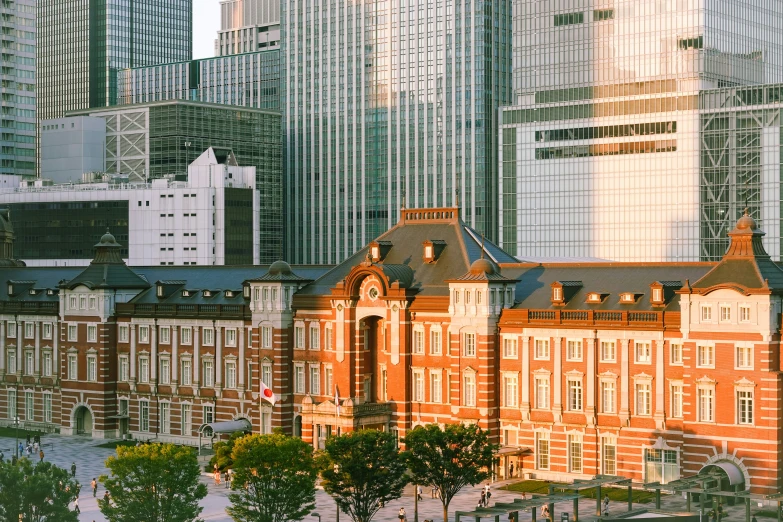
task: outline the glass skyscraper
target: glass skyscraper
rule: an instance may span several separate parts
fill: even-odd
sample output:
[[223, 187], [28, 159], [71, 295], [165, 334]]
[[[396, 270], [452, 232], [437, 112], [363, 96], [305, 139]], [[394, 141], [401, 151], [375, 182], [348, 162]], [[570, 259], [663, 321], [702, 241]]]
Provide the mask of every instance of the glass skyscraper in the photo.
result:
[[36, 4], [35, 0], [0, 0], [0, 17], [2, 24], [0, 37], [0, 174], [12, 174], [28, 176], [35, 176], [35, 72]]
[[[722, 212], [724, 223], [734, 223], [746, 202], [764, 230], [769, 229], [760, 200], [754, 205], [752, 182], [742, 172], [743, 154], [762, 140], [738, 146], [724, 140], [720, 152], [705, 130], [716, 131], [726, 119], [706, 121], [703, 108], [720, 109], [712, 102], [706, 103], [703, 93], [711, 89], [728, 92], [734, 87], [783, 81], [783, 10], [773, 0], [695, 0], [673, 1], [645, 0], [515, 0], [514, 49], [514, 106], [502, 109], [500, 173], [500, 242], [505, 249], [516, 256], [596, 257], [624, 261], [654, 261], [714, 259], [726, 232], [709, 213]], [[780, 173], [780, 158], [772, 149], [758, 157]], [[763, 96], [739, 104], [758, 104]], [[729, 118], [740, 126], [750, 122]], [[772, 133], [763, 142], [773, 144]], [[772, 192], [759, 189], [756, 194]]]
[[349, 2], [345, 0], [293, 0], [281, 3], [286, 186], [288, 261], [299, 263], [337, 263], [396, 223], [400, 208], [450, 206], [459, 203], [465, 222], [492, 237], [497, 230], [497, 108], [511, 101], [511, 0], [381, 0], [370, 2]]
[[221, 25], [215, 44], [215, 56], [226, 56], [251, 52], [259, 50], [278, 49], [280, 45], [280, 0], [221, 0], [220, 6], [221, 12]]
[[127, 68], [190, 60], [192, 56], [192, 0], [38, 0], [37, 93], [37, 121], [61, 117], [68, 111], [115, 104], [117, 97], [117, 71]]

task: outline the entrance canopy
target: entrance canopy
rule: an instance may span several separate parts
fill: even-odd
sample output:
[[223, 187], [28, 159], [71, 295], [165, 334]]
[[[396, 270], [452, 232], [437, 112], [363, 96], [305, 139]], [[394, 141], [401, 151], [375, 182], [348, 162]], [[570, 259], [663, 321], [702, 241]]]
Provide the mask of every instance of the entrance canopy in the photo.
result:
[[710, 472], [717, 471], [724, 473], [728, 479], [731, 486], [745, 483], [745, 477], [741, 470], [733, 463], [725, 461], [718, 461], [720, 462], [715, 462], [704, 467], [699, 473], [699, 475]]
[[239, 419], [239, 420], [223, 422], [218, 422], [203, 424], [199, 429], [199, 434], [205, 434], [205, 431], [208, 427], [214, 434], [225, 433], [232, 433], [240, 431], [251, 431], [252, 427], [249, 421], [245, 419]]

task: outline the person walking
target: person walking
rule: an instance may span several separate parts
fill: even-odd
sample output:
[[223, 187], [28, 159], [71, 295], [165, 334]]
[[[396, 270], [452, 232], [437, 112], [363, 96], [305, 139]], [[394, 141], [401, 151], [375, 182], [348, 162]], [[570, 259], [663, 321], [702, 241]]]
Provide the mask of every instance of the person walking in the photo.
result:
[[418, 499], [419, 501], [423, 500], [422, 496], [423, 490], [421, 486], [417, 486], [417, 493]]
[[91, 485], [93, 493], [93, 497], [96, 497], [98, 484], [95, 478], [93, 478], [91, 482]]
[[398, 518], [401, 522], [405, 522], [408, 520], [407, 519], [406, 513], [404, 507], [401, 507], [398, 514]]
[[602, 512], [603, 516], [608, 516], [609, 512], [609, 499], [608, 495], [605, 495], [602, 502], [603, 506]]
[[218, 486], [221, 484], [221, 475], [219, 469], [218, 470], [216, 465], [215, 467], [214, 476], [215, 485]]
[[74, 511], [76, 514], [80, 514], [79, 501], [78, 495], [74, 501]]
[[484, 490], [485, 494], [485, 506], [489, 507], [489, 503], [491, 498], [490, 484], [488, 482], [485, 486]]
[[514, 463], [512, 462], [509, 467], [509, 478], [513, 478], [514, 476]]
[[71, 469], [70, 467], [72, 477], [75, 477], [76, 471], [76, 466], [75, 461], [74, 461], [71, 466]]
[[486, 498], [486, 494], [485, 490], [482, 489], [478, 506], [481, 507], [486, 507], [486, 502], [487, 502]]
[[41, 449], [39, 452], [39, 456], [40, 460], [39, 462], [43, 462], [44, 458], [44, 451]]
[[103, 497], [104, 502], [108, 505], [110, 499], [110, 495], [108, 490], [106, 490]]

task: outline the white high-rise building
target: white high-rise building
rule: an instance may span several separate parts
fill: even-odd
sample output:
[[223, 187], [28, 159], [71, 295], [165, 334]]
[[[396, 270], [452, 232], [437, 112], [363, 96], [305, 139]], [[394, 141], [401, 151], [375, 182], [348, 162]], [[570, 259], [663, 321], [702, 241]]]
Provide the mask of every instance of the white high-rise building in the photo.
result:
[[221, 12], [221, 25], [215, 44], [215, 56], [224, 56], [240, 54], [262, 50], [276, 49], [280, 47], [281, 34], [280, 21], [280, 8], [281, 2], [277, 0], [221, 0], [220, 6]]

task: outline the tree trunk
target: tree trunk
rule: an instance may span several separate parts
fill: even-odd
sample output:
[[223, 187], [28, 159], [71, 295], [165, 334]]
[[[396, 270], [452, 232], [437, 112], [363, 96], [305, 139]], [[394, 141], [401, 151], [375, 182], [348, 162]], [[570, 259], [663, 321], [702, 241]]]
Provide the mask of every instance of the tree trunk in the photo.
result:
[[443, 502], [443, 516], [444, 522], [448, 522], [448, 507], [449, 507], [448, 503]]

